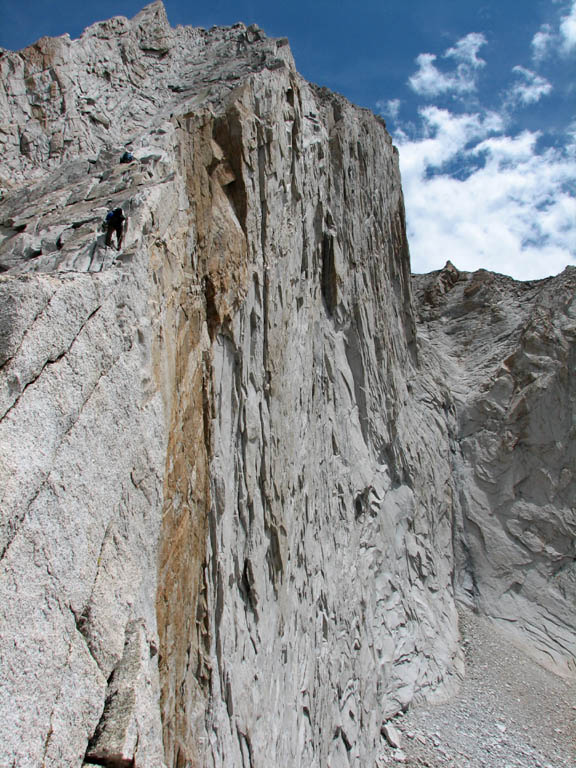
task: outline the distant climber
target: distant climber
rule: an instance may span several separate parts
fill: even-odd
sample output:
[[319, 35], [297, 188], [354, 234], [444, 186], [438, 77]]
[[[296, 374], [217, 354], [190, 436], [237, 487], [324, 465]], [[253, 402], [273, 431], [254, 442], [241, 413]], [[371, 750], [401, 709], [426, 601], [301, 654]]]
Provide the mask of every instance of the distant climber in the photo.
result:
[[112, 237], [114, 233], [116, 233], [117, 245], [117, 250], [120, 251], [124, 234], [124, 229], [126, 218], [123, 211], [120, 207], [114, 209], [109, 211], [106, 217], [106, 247], [113, 247], [112, 242]]
[[134, 156], [131, 152], [127, 151], [125, 151], [122, 155], [120, 159], [120, 163], [130, 163], [134, 161]]

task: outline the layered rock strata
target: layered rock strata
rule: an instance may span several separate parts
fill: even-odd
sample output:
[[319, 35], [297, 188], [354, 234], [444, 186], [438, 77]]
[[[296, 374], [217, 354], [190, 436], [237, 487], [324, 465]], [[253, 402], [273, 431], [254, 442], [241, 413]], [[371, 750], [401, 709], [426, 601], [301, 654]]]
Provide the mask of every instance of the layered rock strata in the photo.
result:
[[[17, 766], [131, 765], [150, 766], [375, 765], [382, 747], [381, 722], [417, 698], [449, 694], [460, 667], [453, 567], [474, 549], [462, 483], [474, 457], [457, 444], [459, 416], [442, 350], [416, 331], [397, 157], [382, 120], [298, 76], [286, 40], [270, 40], [257, 28], [171, 29], [161, 3], [154, 3], [133, 19], [116, 18], [90, 27], [79, 40], [44, 39], [22, 52], [2, 54], [0, 201], [0, 336], [2, 516], [0, 591], [3, 735], [0, 762]], [[129, 222], [122, 252], [105, 247], [101, 223], [109, 205], [123, 207]], [[135, 155], [132, 163], [118, 162], [126, 147]], [[481, 572], [467, 560], [460, 574]]]

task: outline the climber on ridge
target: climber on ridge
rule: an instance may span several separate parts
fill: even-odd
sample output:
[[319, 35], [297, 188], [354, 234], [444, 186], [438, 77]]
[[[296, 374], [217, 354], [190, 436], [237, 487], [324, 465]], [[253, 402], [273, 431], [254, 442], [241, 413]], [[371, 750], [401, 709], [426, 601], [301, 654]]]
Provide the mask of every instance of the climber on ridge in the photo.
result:
[[106, 218], [106, 247], [112, 247], [112, 237], [114, 233], [116, 233], [117, 243], [117, 250], [120, 251], [124, 234], [124, 222], [127, 220], [121, 207], [117, 207], [107, 213]]

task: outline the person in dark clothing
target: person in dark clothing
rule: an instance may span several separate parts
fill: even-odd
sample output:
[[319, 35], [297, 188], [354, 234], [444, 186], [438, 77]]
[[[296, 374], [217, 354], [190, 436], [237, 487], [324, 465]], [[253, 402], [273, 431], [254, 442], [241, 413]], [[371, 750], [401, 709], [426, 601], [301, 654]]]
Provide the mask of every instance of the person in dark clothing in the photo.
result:
[[126, 220], [122, 208], [116, 208], [108, 212], [106, 219], [107, 230], [106, 233], [106, 247], [112, 247], [112, 237], [114, 233], [116, 233], [117, 245], [117, 250], [120, 251], [124, 234], [124, 225]]

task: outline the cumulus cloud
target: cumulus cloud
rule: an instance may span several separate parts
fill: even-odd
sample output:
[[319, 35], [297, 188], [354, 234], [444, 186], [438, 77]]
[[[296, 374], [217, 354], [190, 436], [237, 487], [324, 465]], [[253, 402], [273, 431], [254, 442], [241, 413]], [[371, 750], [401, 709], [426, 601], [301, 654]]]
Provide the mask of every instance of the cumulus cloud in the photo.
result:
[[544, 24], [534, 36], [531, 43], [533, 51], [533, 58], [536, 63], [542, 62], [550, 53], [553, 49], [556, 41], [556, 36], [554, 33], [550, 24]]
[[518, 65], [514, 67], [512, 71], [518, 76], [518, 80], [512, 87], [508, 94], [510, 100], [525, 105], [536, 103], [544, 96], [550, 94], [553, 88], [551, 83], [544, 77], [524, 67]]
[[[576, 182], [576, 122], [565, 130], [563, 137], [556, 130], [553, 142], [536, 130], [518, 131], [519, 108], [534, 105], [553, 91], [552, 83], [536, 71], [520, 65], [512, 67], [513, 83], [501, 92], [486, 94], [491, 102], [499, 105], [494, 111], [481, 106], [482, 94], [477, 92], [478, 75], [486, 63], [479, 55], [487, 39], [477, 32], [462, 37], [440, 57], [425, 52], [416, 58], [417, 70], [407, 82], [414, 93], [427, 99], [476, 92], [473, 110], [465, 113], [455, 100], [450, 110], [431, 105], [419, 109], [419, 123], [399, 124], [394, 136], [399, 149], [413, 271], [423, 272], [441, 268], [448, 259], [465, 271], [485, 268], [524, 280], [540, 278], [562, 271], [568, 264], [576, 265], [576, 201], [573, 192]], [[553, 50], [567, 52], [576, 42], [576, 0], [571, 0], [571, 13], [558, 18], [556, 26], [543, 25], [532, 41], [533, 60], [543, 60]], [[388, 101], [388, 115], [393, 111]]]
[[532, 40], [533, 59], [537, 63], [541, 63], [544, 59], [549, 58], [552, 54], [557, 53], [567, 56], [576, 52], [576, 0], [572, 0], [571, 5], [567, 14], [561, 17], [557, 29], [550, 24], [543, 24]]
[[434, 54], [425, 53], [419, 55], [416, 60], [418, 66], [418, 70], [415, 74], [411, 76], [408, 82], [413, 91], [418, 94], [431, 97], [441, 94], [454, 89], [456, 84], [454, 76], [442, 74], [434, 64], [437, 58]]
[[448, 72], [441, 71], [436, 64], [437, 56], [429, 53], [420, 54], [416, 60], [418, 67], [416, 73], [409, 78], [408, 84], [415, 93], [427, 97], [431, 97], [450, 93], [459, 95], [475, 91], [478, 71], [485, 65], [485, 61], [478, 56], [478, 52], [487, 41], [481, 33], [471, 33], [460, 40], [443, 54], [443, 59], [453, 59], [456, 63], [456, 69]]
[[393, 99], [389, 100], [385, 100], [376, 102], [376, 106], [378, 111], [385, 117], [387, 117], [393, 120], [397, 119], [399, 114], [401, 103], [401, 99]]
[[460, 155], [470, 142], [478, 141], [502, 129], [503, 125], [501, 117], [495, 113], [454, 115], [450, 111], [432, 106], [420, 110], [422, 124], [421, 137], [412, 141], [401, 129], [394, 135], [401, 149], [402, 171], [408, 173], [411, 178], [419, 177], [424, 179], [429, 171], [442, 169], [449, 162]]
[[576, 0], [573, 0], [571, 8], [567, 16], [562, 17], [560, 24], [560, 34], [562, 43], [562, 47], [565, 53], [569, 53], [576, 49]]
[[[538, 149], [539, 133], [525, 131], [517, 136], [506, 136], [504, 120], [494, 113], [458, 115], [431, 107], [421, 111], [422, 135], [411, 138], [401, 133], [397, 135], [407, 214], [408, 231], [414, 272], [424, 272], [439, 268], [449, 259], [461, 270], [484, 268], [511, 275], [522, 280], [533, 279], [559, 272], [568, 264], [576, 264], [576, 201], [569, 191], [576, 181], [576, 144], [572, 143], [563, 149]], [[457, 177], [446, 170], [453, 164], [469, 170]]]
[[[553, 139], [533, 130], [518, 131], [520, 109], [534, 105], [553, 92], [553, 84], [535, 70], [519, 65], [512, 67], [512, 84], [497, 93], [486, 93], [487, 100], [499, 106], [491, 110], [481, 106], [483, 94], [477, 90], [478, 75], [486, 63], [479, 55], [487, 40], [480, 33], [470, 33], [445, 50], [441, 57], [426, 52], [416, 58], [417, 70], [407, 82], [414, 93], [429, 100], [435, 97], [464, 95], [476, 91], [472, 111], [462, 112], [462, 102], [454, 101], [450, 110], [429, 104], [418, 110], [419, 121], [408, 123], [398, 122], [394, 137], [399, 149], [413, 271], [424, 272], [441, 268], [448, 258], [462, 270], [490, 269], [523, 280], [541, 278], [561, 271], [569, 264], [576, 265], [576, 200], [573, 193], [576, 183], [576, 121], [561, 134], [556, 127]], [[556, 26], [543, 25], [531, 42], [534, 61], [542, 61], [553, 50], [566, 53], [576, 46], [576, 0], [571, 0], [569, 15], [558, 15]], [[397, 120], [399, 101], [394, 100], [378, 105]]]
[[486, 42], [484, 35], [477, 33], [470, 33], [461, 39], [452, 47], [447, 50], [444, 54], [446, 58], [454, 58], [459, 62], [475, 69], [485, 66], [485, 61], [478, 57], [478, 53], [482, 47]]

